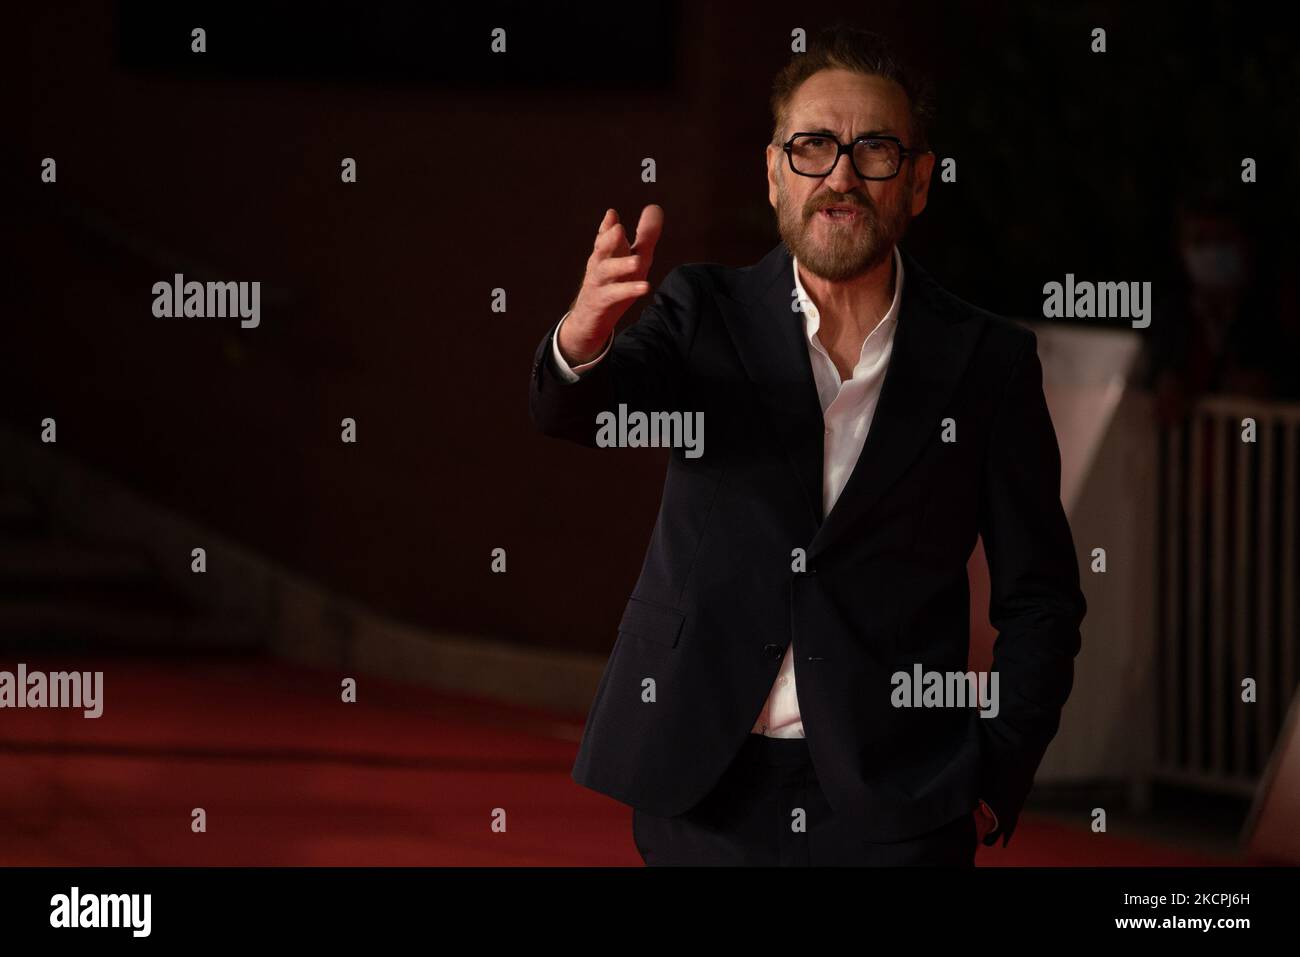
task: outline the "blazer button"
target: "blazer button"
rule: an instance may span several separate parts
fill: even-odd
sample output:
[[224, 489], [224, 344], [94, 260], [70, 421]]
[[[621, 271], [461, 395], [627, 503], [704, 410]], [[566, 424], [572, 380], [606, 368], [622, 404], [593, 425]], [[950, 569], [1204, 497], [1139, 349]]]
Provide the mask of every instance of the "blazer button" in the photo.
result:
[[771, 658], [779, 658], [783, 656], [784, 650], [782, 646], [772, 643], [764, 645], [763, 651]]

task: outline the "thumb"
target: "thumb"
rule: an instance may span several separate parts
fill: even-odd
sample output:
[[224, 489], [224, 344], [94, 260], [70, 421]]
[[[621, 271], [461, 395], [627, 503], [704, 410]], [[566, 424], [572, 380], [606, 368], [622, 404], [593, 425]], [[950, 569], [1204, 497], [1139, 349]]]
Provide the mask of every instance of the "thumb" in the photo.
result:
[[654, 204], [649, 204], [643, 209], [636, 228], [635, 239], [631, 249], [632, 254], [652, 253], [662, 232], [664, 221], [664, 212], [661, 206]]

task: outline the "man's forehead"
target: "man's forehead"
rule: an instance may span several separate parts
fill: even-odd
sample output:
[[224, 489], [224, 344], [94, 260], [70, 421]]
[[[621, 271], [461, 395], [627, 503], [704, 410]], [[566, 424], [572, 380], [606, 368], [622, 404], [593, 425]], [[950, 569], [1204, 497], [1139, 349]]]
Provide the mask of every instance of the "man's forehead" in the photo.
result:
[[878, 110], [840, 111], [824, 109], [791, 112], [790, 131], [825, 133], [834, 134], [846, 133], [853, 137], [874, 134], [904, 135], [907, 131], [906, 119], [898, 117], [891, 112]]
[[843, 129], [851, 126], [855, 134], [867, 132], [897, 132], [907, 121], [906, 95], [896, 85], [879, 77], [815, 75], [796, 92], [790, 105], [790, 119], [798, 129], [814, 131]]

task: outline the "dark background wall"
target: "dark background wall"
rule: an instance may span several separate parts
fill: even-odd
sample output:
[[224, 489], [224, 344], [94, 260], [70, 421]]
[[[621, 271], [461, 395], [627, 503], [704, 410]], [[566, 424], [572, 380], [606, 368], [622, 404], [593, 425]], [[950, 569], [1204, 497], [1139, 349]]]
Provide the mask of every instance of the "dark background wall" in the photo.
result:
[[[60, 450], [126, 480], [145, 494], [381, 611], [423, 626], [574, 649], [605, 650], [638, 570], [658, 504], [665, 451], [596, 452], [535, 435], [525, 409], [529, 366], [537, 341], [573, 297], [603, 209], [613, 205], [630, 224], [648, 201], [667, 210], [651, 282], [684, 261], [750, 264], [778, 241], [762, 168], [770, 77], [789, 55], [790, 30], [846, 19], [884, 32], [933, 77], [939, 98], [935, 151], [958, 160], [958, 182], [933, 184], [930, 205], [907, 238], [909, 247], [954, 294], [1009, 316], [1041, 316], [1042, 284], [1070, 272], [1081, 278], [1155, 281], [1158, 296], [1178, 286], [1173, 210], [1180, 199], [1211, 192], [1238, 211], [1262, 253], [1262, 318], [1291, 336], [1300, 136], [1294, 110], [1300, 79], [1293, 38], [1265, 7], [1102, 4], [745, 3], [652, 5], [618, 21], [597, 5], [480, 5], [454, 17], [429, 5], [371, 5], [343, 15], [325, 7], [117, 5], [85, 2], [32, 11], [29, 80], [3, 132], [3, 341], [0, 347], [0, 420], [35, 437], [44, 416], [57, 418]], [[155, 319], [151, 286], [178, 271], [189, 279], [263, 282], [262, 326], [243, 330], [236, 319]], [[509, 29], [506, 58], [483, 56], [492, 25]], [[191, 25], [208, 28], [207, 59], [188, 53]], [[1239, 182], [1241, 156], [1259, 160], [1259, 183]], [[358, 419], [359, 443], [339, 442], [341, 417]], [[1089, 53], [1091, 28], [1107, 28], [1108, 53]], [[489, 572], [492, 548], [508, 549], [508, 574]], [[57, 185], [38, 181], [44, 156], [58, 160]], [[358, 160], [358, 183], [339, 182], [341, 158]], [[659, 181], [641, 182], [641, 159], [655, 157]], [[506, 288], [508, 312], [491, 312], [491, 289]]]

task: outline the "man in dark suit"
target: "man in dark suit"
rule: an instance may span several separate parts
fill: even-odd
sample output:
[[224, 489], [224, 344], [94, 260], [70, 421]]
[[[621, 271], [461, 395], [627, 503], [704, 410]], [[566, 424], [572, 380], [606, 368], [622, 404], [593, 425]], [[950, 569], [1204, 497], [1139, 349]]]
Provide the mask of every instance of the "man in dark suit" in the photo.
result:
[[[650, 864], [972, 864], [977, 842], [1008, 842], [1071, 687], [1084, 608], [1074, 547], [1059, 497], [1059, 450], [1044, 399], [1034, 334], [946, 293], [898, 243], [912, 217], [923, 211], [935, 155], [926, 146], [927, 105], [906, 73], [874, 35], [837, 29], [822, 34], [778, 75], [773, 92], [774, 138], [765, 151], [770, 195], [784, 241], [747, 269], [697, 263], [673, 268], [635, 323], [613, 337], [618, 318], [651, 287], [645, 280], [664, 219], [659, 206], [644, 209], [631, 246], [613, 209], [602, 220], [578, 297], [536, 349], [530, 387], [530, 413], [541, 432], [594, 447], [605, 444], [599, 422], [622, 413], [697, 415], [705, 427], [701, 449], [672, 451], [659, 516], [588, 719], [573, 773], [575, 781], [633, 806], [634, 842]], [[982, 534], [990, 570], [996, 694], [977, 708], [940, 691], [924, 701], [904, 685], [916, 675], [963, 675], [969, 649], [968, 559]]]

